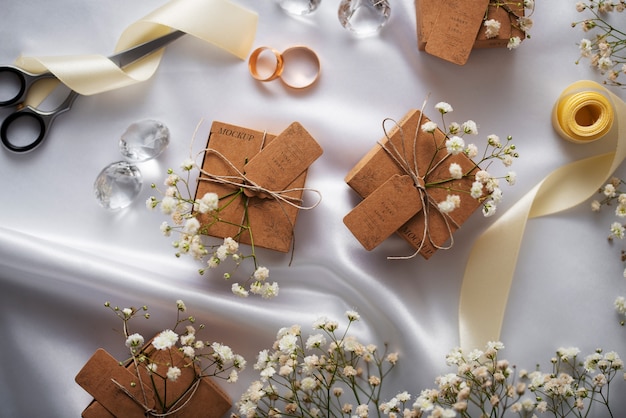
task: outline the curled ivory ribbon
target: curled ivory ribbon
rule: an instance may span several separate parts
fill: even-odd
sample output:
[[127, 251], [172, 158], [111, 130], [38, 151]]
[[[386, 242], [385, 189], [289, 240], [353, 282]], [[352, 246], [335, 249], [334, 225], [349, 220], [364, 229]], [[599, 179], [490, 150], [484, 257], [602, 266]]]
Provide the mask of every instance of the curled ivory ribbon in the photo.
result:
[[[626, 103], [599, 84], [592, 81], [583, 80], [574, 83], [566, 88], [555, 103], [552, 116], [552, 123], [559, 136], [575, 143], [587, 143], [600, 139], [611, 142], [614, 151], [573, 162], [554, 170], [489, 227], [475, 242], [467, 263], [461, 291], [459, 308], [460, 346], [464, 349], [482, 348], [487, 342], [499, 340], [509, 293], [527, 219], [553, 214], [576, 206], [593, 195], [608, 179], [626, 156]], [[499, 255], [495, 263], [492, 256], [495, 252]]]
[[[254, 40], [258, 18], [257, 14], [227, 0], [172, 0], [126, 28], [116, 44], [115, 53], [166, 34], [172, 30], [179, 30], [222, 48], [241, 59], [245, 59], [252, 46]], [[63, 83], [73, 90], [83, 95], [91, 95], [131, 85], [149, 79], [157, 69], [164, 51], [160, 50], [122, 70], [106, 57], [99, 55], [89, 55], [46, 57], [19, 57], [14, 64], [32, 73], [51, 72]], [[52, 88], [49, 86], [30, 90], [35, 95], [29, 95], [26, 102], [33, 105], [39, 104]]]

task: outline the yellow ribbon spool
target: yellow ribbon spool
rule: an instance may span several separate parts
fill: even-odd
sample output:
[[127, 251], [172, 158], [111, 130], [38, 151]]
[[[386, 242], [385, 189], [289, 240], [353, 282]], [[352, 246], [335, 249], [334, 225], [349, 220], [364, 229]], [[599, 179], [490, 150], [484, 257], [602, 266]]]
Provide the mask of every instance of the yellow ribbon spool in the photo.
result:
[[563, 138], [569, 141], [577, 143], [589, 143], [601, 138], [611, 129], [614, 119], [614, 113], [610, 102], [605, 95], [598, 91], [594, 90], [585, 90], [572, 93], [561, 97], [556, 103], [552, 115], [552, 123], [555, 128]]
[[626, 157], [626, 138], [623, 139], [626, 128], [626, 103], [599, 84], [592, 81], [583, 80], [572, 84], [563, 91], [553, 107], [552, 120], [554, 128], [561, 137], [575, 143], [588, 143], [600, 139], [613, 142], [615, 151], [577, 161], [558, 168], [547, 176], [498, 219], [475, 241], [468, 260], [462, 285], [459, 306], [460, 346], [465, 350], [484, 347], [487, 342], [499, 340], [508, 298], [527, 220], [533, 218], [556, 213], [577, 205], [589, 198], [602, 186]]

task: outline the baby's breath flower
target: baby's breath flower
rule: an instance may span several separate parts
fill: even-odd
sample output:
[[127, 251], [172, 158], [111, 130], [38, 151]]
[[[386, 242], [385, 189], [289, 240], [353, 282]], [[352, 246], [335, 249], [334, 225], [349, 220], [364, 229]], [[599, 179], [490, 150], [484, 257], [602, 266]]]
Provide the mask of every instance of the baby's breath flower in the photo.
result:
[[160, 204], [162, 213], [167, 215], [171, 214], [175, 211], [177, 204], [177, 203], [176, 199], [170, 196], [165, 196], [161, 202]]
[[461, 131], [461, 126], [456, 122], [451, 122], [448, 127], [448, 133], [452, 135], [458, 135]]
[[259, 266], [255, 271], [253, 275], [254, 279], [258, 281], [262, 281], [266, 280], [269, 276], [269, 269], [263, 266]]
[[233, 383], [237, 382], [238, 378], [238, 374], [239, 375], [237, 370], [232, 370], [230, 373], [228, 379], [227, 377], [227, 382], [232, 383]]
[[430, 121], [423, 123], [421, 127], [422, 131], [426, 132], [427, 133], [433, 133], [437, 128], [437, 124], [434, 122]]
[[465, 150], [466, 151], [464, 151], [468, 158], [472, 159], [476, 157], [478, 154], [478, 147], [474, 144], [468, 144]]
[[460, 206], [460, 197], [457, 195], [447, 195], [446, 200], [442, 202], [438, 203], [438, 209], [443, 213], [449, 213]]
[[489, 19], [485, 21], [484, 20], [483, 26], [484, 25], [486, 29], [485, 34], [488, 39], [493, 38], [498, 36], [500, 30], [501, 24], [498, 20], [494, 19]]
[[182, 372], [178, 367], [174, 366], [170, 367], [169, 367], [166, 375], [169, 380], [174, 382], [175, 381], [181, 376]]
[[261, 294], [262, 298], [266, 299], [270, 299], [273, 298], [278, 295], [279, 291], [279, 287], [277, 282], [272, 282], [271, 284], [267, 282], [265, 282], [262, 287]]
[[231, 289], [233, 294], [234, 294], [241, 297], [246, 297], [250, 294], [249, 293], [245, 288], [238, 283], [233, 283]]
[[573, 359], [579, 354], [580, 354], [580, 350], [578, 348], [574, 347], [570, 347], [566, 348], [560, 348], [557, 350], [557, 354], [562, 361], [567, 361]]
[[360, 320], [360, 316], [358, 312], [353, 310], [350, 310], [346, 311], [346, 316], [351, 322]]
[[453, 155], [456, 155], [464, 151], [465, 144], [462, 138], [458, 136], [452, 136], [451, 138], [447, 139], [445, 145], [448, 152], [449, 153]]
[[435, 105], [435, 109], [437, 109], [441, 114], [445, 114], [449, 113], [453, 111], [453, 109], [451, 105], [445, 102], [440, 102]]
[[184, 171], [191, 171], [196, 165], [195, 161], [193, 159], [189, 158], [188, 158], [181, 163], [181, 169]]
[[470, 194], [472, 198], [476, 199], [480, 198], [483, 194], [483, 185], [482, 183], [478, 181], [474, 181], [470, 190]]
[[623, 239], [626, 230], [622, 224], [618, 222], [613, 222], [611, 225], [610, 229], [610, 233], [609, 238], [614, 238]]
[[516, 181], [516, 174], [514, 171], [510, 171], [506, 174], [505, 178], [506, 182], [510, 185], [514, 185]]
[[521, 43], [521, 41], [520, 37], [516, 36], [510, 38], [508, 44], [507, 43], [507, 48], [510, 50], [515, 49], [519, 47]]
[[150, 196], [146, 201], [146, 205], [147, 209], [152, 210], [153, 210], [157, 207], [158, 203], [157, 199], [153, 196]]
[[219, 198], [217, 194], [212, 192], [209, 192], [204, 194], [202, 198], [194, 202], [194, 210], [204, 214], [213, 211], [217, 210], [219, 206]]
[[489, 217], [494, 215], [496, 211], [496, 206], [494, 202], [489, 200], [483, 204], [483, 208], [482, 210], [483, 214], [485, 217]]
[[153, 339], [152, 344], [157, 350], [165, 350], [170, 348], [175, 345], [178, 340], [178, 335], [173, 331], [168, 329], [163, 331]]
[[463, 172], [461, 166], [457, 163], [451, 163], [449, 167], [449, 171], [452, 178], [455, 179], [461, 179], [463, 176]]
[[476, 135], [478, 134], [478, 131], [476, 123], [472, 120], [468, 120], [461, 125], [462, 129], [465, 134]]
[[143, 346], [144, 342], [144, 340], [143, 336], [137, 333], [132, 333], [134, 334], [129, 335], [126, 340], [125, 345], [130, 348], [135, 348]]

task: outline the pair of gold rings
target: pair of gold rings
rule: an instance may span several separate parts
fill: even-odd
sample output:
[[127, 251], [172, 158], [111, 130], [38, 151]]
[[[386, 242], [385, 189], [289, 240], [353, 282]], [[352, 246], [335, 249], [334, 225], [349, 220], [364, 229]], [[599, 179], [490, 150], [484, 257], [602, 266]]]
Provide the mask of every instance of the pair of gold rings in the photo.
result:
[[249, 70], [254, 79], [265, 82], [274, 80], [278, 78], [288, 87], [295, 89], [303, 89], [308, 87], [315, 83], [319, 77], [321, 68], [319, 58], [310, 48], [303, 46], [295, 46], [287, 49], [281, 53], [274, 48], [262, 46], [254, 50], [250, 56], [248, 64]]

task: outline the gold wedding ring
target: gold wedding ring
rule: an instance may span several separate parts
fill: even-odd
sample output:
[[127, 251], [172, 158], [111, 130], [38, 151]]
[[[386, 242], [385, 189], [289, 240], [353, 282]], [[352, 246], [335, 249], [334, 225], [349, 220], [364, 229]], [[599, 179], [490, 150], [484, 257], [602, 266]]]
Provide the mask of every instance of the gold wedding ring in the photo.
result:
[[304, 46], [295, 46], [285, 50], [282, 54], [284, 64], [284, 68], [280, 78], [283, 83], [287, 86], [296, 89], [303, 89], [312, 85], [319, 77], [321, 67], [319, 59], [315, 52], [309, 48]]
[[[298, 45], [286, 49], [282, 54], [270, 47], [260, 47], [253, 51], [249, 59], [249, 70], [253, 78], [260, 81], [271, 81], [278, 78], [288, 87], [294, 89], [304, 89], [315, 83], [319, 77], [321, 69], [320, 61], [316, 53], [308, 47]], [[268, 57], [267, 51], [271, 52], [273, 56]]]
[[[260, 81], [271, 81], [281, 76], [284, 66], [282, 55], [275, 49], [268, 47], [259, 47], [252, 52], [249, 59], [249, 70], [253, 78]], [[269, 58], [267, 52], [271, 52], [274, 56]]]

